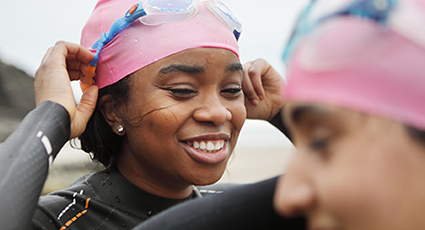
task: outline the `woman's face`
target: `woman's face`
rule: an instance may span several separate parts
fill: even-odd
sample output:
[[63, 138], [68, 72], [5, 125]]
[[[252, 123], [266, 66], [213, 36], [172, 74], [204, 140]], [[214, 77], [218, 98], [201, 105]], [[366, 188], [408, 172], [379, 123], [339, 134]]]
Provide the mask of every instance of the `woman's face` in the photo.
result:
[[121, 156], [118, 162], [119, 168], [128, 179], [136, 184], [143, 184], [145, 190], [179, 190], [193, 184], [200, 185], [211, 184], [220, 179], [226, 167], [227, 162], [235, 146], [238, 136], [246, 117], [246, 110], [244, 106], [244, 97], [241, 89], [242, 81], [242, 66], [234, 53], [228, 50], [211, 48], [199, 48], [181, 52], [161, 60], [142, 69], [133, 74], [130, 84], [130, 94], [128, 102], [121, 110], [125, 119], [125, 139]]
[[293, 138], [297, 150], [292, 163], [287, 172], [279, 181], [275, 197], [275, 206], [279, 213], [286, 215], [305, 215], [308, 219], [309, 229], [371, 229], [375, 230], [386, 229], [425, 229], [425, 219], [423, 215], [425, 211], [425, 148], [410, 137], [405, 128], [400, 124], [379, 118], [328, 106], [295, 103], [287, 106], [284, 116]]

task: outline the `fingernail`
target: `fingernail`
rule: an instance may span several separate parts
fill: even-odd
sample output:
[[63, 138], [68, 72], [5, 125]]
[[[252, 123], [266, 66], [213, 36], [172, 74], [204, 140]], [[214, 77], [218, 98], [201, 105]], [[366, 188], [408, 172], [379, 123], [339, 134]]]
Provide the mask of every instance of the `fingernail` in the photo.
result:
[[264, 96], [263, 95], [259, 95], [259, 98], [261, 101], [264, 100]]
[[251, 99], [251, 104], [255, 106], [256, 106], [260, 103], [259, 102], [257, 99], [253, 99], [252, 101]]

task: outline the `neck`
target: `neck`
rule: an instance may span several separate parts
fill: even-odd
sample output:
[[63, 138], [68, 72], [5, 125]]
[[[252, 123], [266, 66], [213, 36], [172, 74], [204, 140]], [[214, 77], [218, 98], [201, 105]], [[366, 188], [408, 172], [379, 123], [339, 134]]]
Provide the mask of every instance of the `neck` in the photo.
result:
[[140, 167], [136, 162], [135, 164], [136, 160], [128, 160], [126, 156], [121, 156], [117, 162], [117, 166], [122, 175], [129, 181], [141, 189], [152, 194], [162, 197], [172, 199], [183, 199], [187, 197], [192, 193], [193, 189], [193, 185], [177, 181], [170, 176], [165, 173], [161, 170], [150, 168]]

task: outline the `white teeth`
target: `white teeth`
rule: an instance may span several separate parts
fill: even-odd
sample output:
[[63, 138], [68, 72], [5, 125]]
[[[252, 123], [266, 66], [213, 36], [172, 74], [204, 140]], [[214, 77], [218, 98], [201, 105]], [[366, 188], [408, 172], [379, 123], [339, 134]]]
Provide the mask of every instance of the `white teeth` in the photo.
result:
[[213, 143], [209, 141], [208, 143], [207, 141], [207, 149], [208, 151], [212, 151], [215, 150], [215, 147]]
[[203, 151], [217, 151], [223, 148], [224, 144], [224, 140], [220, 140], [219, 142], [218, 140], [216, 144], [212, 143], [216, 141], [203, 141], [199, 142], [197, 141], [193, 141], [193, 148]]
[[204, 141], [203, 140], [200, 144], [200, 148], [201, 150], [205, 150], [206, 149], [206, 145]]
[[215, 145], [215, 149], [217, 149], [217, 150], [222, 148], [224, 144], [223, 142], [220, 142]]

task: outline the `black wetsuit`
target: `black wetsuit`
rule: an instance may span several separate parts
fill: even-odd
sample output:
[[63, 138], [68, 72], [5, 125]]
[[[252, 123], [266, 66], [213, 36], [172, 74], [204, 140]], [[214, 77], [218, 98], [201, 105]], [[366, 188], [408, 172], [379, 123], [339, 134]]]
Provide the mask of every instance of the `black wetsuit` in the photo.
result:
[[198, 197], [198, 193], [194, 192], [187, 198], [180, 200], [169, 199], [153, 195], [140, 189], [124, 178], [116, 167], [112, 167], [103, 171], [83, 176], [67, 189], [52, 193], [46, 196], [41, 197], [35, 214], [33, 220], [33, 224], [39, 229], [127, 229], [131, 229], [141, 222], [158, 213], [170, 207], [185, 201]]
[[[284, 219], [277, 216], [272, 207], [272, 201], [276, 178], [256, 184], [240, 186], [220, 194], [199, 199], [176, 206], [166, 211], [160, 212], [174, 205], [199, 196], [196, 190], [188, 197], [182, 200], [174, 200], [158, 197], [141, 190], [126, 180], [119, 172], [116, 167], [82, 177], [67, 189], [51, 194], [38, 200], [48, 172], [49, 165], [60, 149], [69, 138], [70, 128], [69, 115], [63, 107], [53, 102], [43, 102], [33, 111], [29, 113], [17, 130], [0, 146], [0, 223], [1, 229], [129, 229], [142, 222], [136, 229], [140, 230], [151, 229], [283, 229], [304, 229], [304, 221], [300, 219]], [[162, 213], [143, 222], [148, 218], [158, 213]]]

